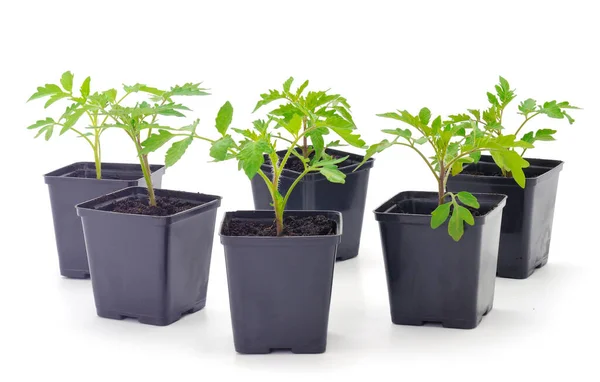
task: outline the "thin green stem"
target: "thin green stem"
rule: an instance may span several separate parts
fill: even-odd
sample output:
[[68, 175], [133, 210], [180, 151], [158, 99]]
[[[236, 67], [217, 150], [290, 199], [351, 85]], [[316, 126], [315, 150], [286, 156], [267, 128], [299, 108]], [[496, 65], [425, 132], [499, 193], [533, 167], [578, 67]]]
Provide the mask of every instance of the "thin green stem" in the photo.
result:
[[540, 114], [541, 113], [537, 112], [535, 113], [534, 113], [530, 116], [526, 117], [522, 124], [519, 127], [516, 131], [514, 135], [517, 136], [518, 136], [518, 134], [527, 122], [536, 116]]
[[156, 201], [155, 194], [151, 177], [151, 172], [148, 164], [143, 155], [141, 154], [142, 148], [137, 137], [133, 136], [133, 140], [136, 146], [141, 167], [148, 191], [149, 203], [150, 206], [156, 206]]
[[436, 179], [439, 183], [439, 177], [437, 173], [433, 167], [430, 163], [427, 157], [419, 150], [414, 146], [409, 144], [397, 142], [394, 143], [394, 144], [408, 147], [412, 149], [420, 155], [420, 156], [425, 162]]

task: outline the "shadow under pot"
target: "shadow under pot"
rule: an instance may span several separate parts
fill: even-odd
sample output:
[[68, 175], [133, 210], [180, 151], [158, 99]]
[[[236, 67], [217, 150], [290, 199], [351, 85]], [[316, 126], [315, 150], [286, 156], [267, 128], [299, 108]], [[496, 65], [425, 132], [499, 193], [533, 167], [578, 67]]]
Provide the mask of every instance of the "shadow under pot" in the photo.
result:
[[497, 275], [501, 277], [520, 279], [524, 279], [530, 276], [536, 269], [545, 265], [548, 260], [559, 175], [564, 162], [552, 160], [530, 159], [524, 158], [530, 163], [530, 167], [524, 169], [526, 177], [526, 185], [523, 189], [511, 178], [501, 176], [500, 170], [493, 161], [492, 156], [484, 155], [478, 163], [466, 166], [461, 174], [449, 178], [447, 185], [448, 191], [459, 191], [499, 193], [507, 195], [508, 199], [503, 215]]
[[[94, 162], [77, 162], [44, 175], [46, 184], [48, 184], [60, 270], [60, 274], [65, 277], [81, 279], [88, 278], [90, 275], [81, 221], [77, 214], [75, 205], [100, 196], [131, 186], [146, 186], [140, 164], [102, 163], [102, 179], [96, 179], [96, 168]], [[161, 165], [151, 165], [152, 181], [156, 188], [160, 188], [165, 167]]]
[[493, 304], [497, 258], [499, 245], [502, 210], [506, 202], [505, 195], [475, 194], [481, 206], [474, 214], [474, 226], [465, 225], [464, 235], [457, 243], [448, 235], [448, 221], [436, 229], [430, 227], [431, 213], [437, 206], [437, 192], [400, 192], [375, 210], [376, 219], [379, 223], [386, 272], [392, 323], [403, 325], [422, 325], [428, 323], [436, 323], [449, 328], [471, 329], [477, 327], [484, 315], [491, 311]]
[[158, 207], [149, 207], [147, 189], [142, 187], [130, 187], [77, 205], [77, 210], [82, 222], [90, 267], [93, 290], [97, 314], [102, 317], [115, 319], [136, 318], [140, 323], [163, 326], [171, 324], [181, 318], [184, 314], [196, 312], [205, 306], [217, 208], [222, 200], [219, 196], [155, 189]]
[[273, 211], [237, 211], [225, 213], [220, 234], [225, 253], [231, 316], [235, 349], [240, 354], [265, 354], [275, 350], [289, 350], [294, 353], [323, 353], [326, 349], [328, 323], [334, 265], [338, 246], [342, 233], [342, 217], [339, 212], [327, 211], [285, 211], [283, 220], [289, 223], [288, 218], [293, 219], [297, 222], [319, 220], [329, 227], [312, 236], [234, 236], [244, 233], [236, 228], [242, 224], [273, 226]]
[[[363, 160], [363, 156], [332, 149], [327, 149], [327, 153], [337, 158], [349, 156], [348, 160], [338, 165], [340, 171], [347, 175], [344, 184], [329, 182], [320, 172], [313, 172], [306, 175], [295, 188], [288, 201], [286, 207], [290, 210], [329, 210], [341, 212], [343, 217], [344, 225], [344, 232], [338, 249], [337, 260], [346, 260], [358, 256], [370, 170], [375, 160], [371, 158], [355, 172], [354, 171]], [[272, 198], [262, 178], [255, 176], [251, 181], [255, 210], [271, 210]], [[303, 170], [301, 162], [292, 154], [281, 176], [279, 190], [284, 196], [291, 185]], [[272, 178], [272, 167], [266, 154], [265, 161], [261, 168], [269, 178]], [[278, 151], [280, 159], [284, 156], [286, 151]]]

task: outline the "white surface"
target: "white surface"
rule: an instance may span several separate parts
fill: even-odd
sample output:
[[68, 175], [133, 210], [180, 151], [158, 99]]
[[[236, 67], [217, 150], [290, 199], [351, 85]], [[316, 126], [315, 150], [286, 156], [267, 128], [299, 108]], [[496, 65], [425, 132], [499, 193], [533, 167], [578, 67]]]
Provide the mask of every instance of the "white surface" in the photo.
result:
[[[287, 2], [243, 1], [202, 2], [159, 1], [19, 1], [3, 2], [0, 13], [0, 95], [2, 115], [0, 158], [3, 168], [0, 182], [0, 296], [0, 381], [109, 381], [221, 380], [225, 376], [262, 380], [306, 379], [305, 373], [344, 378], [381, 376], [393, 380], [521, 380], [525, 378], [568, 377], [572, 380], [597, 380], [599, 263], [597, 211], [594, 181], [598, 138], [598, 37], [597, 9], [588, 1], [451, 2], [315, 1]], [[379, 156], [372, 171], [359, 258], [336, 265], [327, 354], [312, 356], [277, 354], [265, 356], [239, 356], [233, 350], [222, 245], [215, 240], [207, 308], [168, 327], [149, 327], [133, 321], [114, 321], [96, 317], [90, 281], [60, 279], [47, 191], [42, 174], [75, 161], [92, 159], [88, 146], [72, 136], [37, 141], [25, 127], [44, 115], [41, 102], [24, 103], [40, 84], [57, 81], [64, 70], [74, 71], [77, 83], [91, 74], [93, 89], [143, 82], [160, 87], [188, 81], [204, 81], [214, 94], [191, 101], [204, 129], [212, 134], [216, 110], [227, 99], [235, 106], [234, 126], [246, 126], [255, 116], [250, 114], [260, 93], [279, 86], [289, 75], [310, 80], [314, 88], [331, 88], [350, 99], [358, 126], [368, 143], [381, 139], [380, 129], [398, 126], [373, 114], [403, 108], [414, 111], [426, 104], [436, 114], [486, 106], [485, 92], [492, 89], [500, 73], [516, 88], [520, 100], [526, 98], [567, 100], [586, 109], [573, 114], [577, 122], [571, 127], [565, 121], [539, 120], [535, 127], [559, 127], [558, 142], [540, 145], [531, 156], [562, 159], [567, 162], [561, 175], [549, 264], [526, 281], [497, 279], [494, 309], [476, 330], [467, 331], [428, 327], [393, 326], [390, 322], [378, 228], [370, 211], [398, 191], [436, 189], [425, 167], [411, 151], [393, 150]], [[218, 220], [224, 211], [252, 208], [249, 182], [233, 163], [209, 164], [206, 144], [196, 141], [185, 158], [165, 175], [164, 188], [215, 193], [224, 197]], [[103, 161], [135, 162], [132, 146], [117, 130], [105, 135]], [[151, 162], [163, 161], [157, 154]]]

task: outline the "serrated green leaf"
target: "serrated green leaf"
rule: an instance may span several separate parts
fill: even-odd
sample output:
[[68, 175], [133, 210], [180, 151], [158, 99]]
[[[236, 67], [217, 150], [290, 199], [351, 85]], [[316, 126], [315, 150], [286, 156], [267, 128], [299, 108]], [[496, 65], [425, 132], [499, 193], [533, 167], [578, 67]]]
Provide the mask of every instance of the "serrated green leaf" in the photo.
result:
[[412, 134], [411, 130], [407, 129], [403, 129], [398, 128], [394, 129], [386, 129], [382, 130], [382, 132], [393, 135], [396, 135], [402, 137], [406, 139], [410, 139], [412, 135]]
[[459, 211], [460, 206], [457, 204], [453, 204], [454, 206], [449, 222], [448, 227], [448, 234], [452, 237], [454, 241], [459, 241], [462, 237], [464, 233], [464, 225], [463, 220]]
[[41, 120], [36, 121], [35, 123], [27, 127], [27, 129], [36, 129], [45, 126], [54, 124], [55, 122], [52, 118], [48, 117], [47, 119]]
[[141, 153], [145, 155], [155, 151], [161, 147], [173, 138], [175, 135], [165, 130], [159, 130], [158, 134], [152, 134], [144, 141], [141, 144], [143, 148]]
[[494, 106], [499, 106], [499, 102], [496, 96], [493, 94], [489, 92], [487, 92], [488, 101]]
[[83, 82], [80, 88], [80, 91], [83, 98], [87, 98], [89, 96], [90, 92], [90, 84], [91, 78], [88, 76]]
[[398, 120], [402, 120], [402, 118], [398, 113], [392, 112], [387, 112], [389, 113], [375, 114], [379, 117], [394, 119]]
[[37, 88], [37, 91], [29, 98], [27, 102], [31, 101], [32, 100], [44, 97], [58, 93], [62, 93], [62, 89], [57, 85], [53, 84], [47, 84], [45, 85]]
[[537, 106], [536, 101], [530, 98], [522, 102], [521, 103], [518, 108], [521, 113], [521, 114], [526, 115], [530, 113], [534, 112]]
[[69, 71], [67, 71], [62, 74], [60, 82], [63, 87], [67, 92], [71, 92], [72, 91], [73, 81], [73, 75], [74, 74]]
[[414, 143], [421, 145], [426, 143], [428, 142], [428, 138], [425, 136], [423, 136], [419, 138], [414, 140]]
[[326, 166], [319, 169], [319, 172], [327, 178], [327, 180], [333, 183], [337, 183], [344, 184], [345, 182], [346, 175], [342, 172], [338, 170], [336, 166], [333, 166], [329, 165], [331, 166]]
[[481, 114], [480, 110], [472, 109], [468, 109], [468, 112], [473, 115], [473, 116], [476, 120], [480, 120], [481, 118]]
[[228, 155], [229, 149], [235, 146], [235, 143], [230, 135], [225, 135], [220, 139], [212, 143], [210, 150], [210, 156], [217, 161], [222, 161], [227, 159]]
[[180, 141], [173, 143], [171, 147], [167, 151], [165, 158], [165, 163], [166, 167], [170, 167], [179, 161], [186, 151], [187, 149], [193, 141], [193, 137], [189, 137]]
[[480, 205], [476, 197], [469, 192], [465, 191], [461, 191], [456, 194], [460, 202], [467, 206], [474, 208], [478, 208], [481, 206]]
[[451, 203], [449, 202], [437, 206], [437, 208], [433, 211], [430, 224], [432, 229], [435, 229], [442, 225], [447, 219], [449, 215], [450, 211]]
[[284, 123], [284, 128], [289, 132], [295, 137], [296, 137], [301, 129], [303, 120], [303, 117], [297, 114], [294, 114], [290, 121], [285, 124]]
[[336, 165], [345, 161], [349, 158], [349, 156], [346, 156], [338, 158], [329, 157], [328, 159], [324, 159], [314, 164], [314, 166], [319, 167], [323, 167], [327, 166]]
[[306, 80], [305, 82], [301, 84], [301, 86], [297, 89], [296, 93], [296, 97], [299, 97], [309, 84], [309, 80]]
[[291, 85], [294, 79], [293, 77], [289, 77], [284, 83], [283, 85], [283, 89], [285, 92], [289, 92], [290, 90]]
[[168, 92], [160, 93], [164, 91], [154, 88], [148, 88], [153, 90], [149, 93], [166, 98], [177, 96], [198, 96], [209, 95], [208, 89], [200, 87], [201, 83], [184, 83], [186, 84], [173, 86]]
[[421, 109], [419, 113], [419, 118], [422, 124], [427, 125], [428, 125], [431, 117], [431, 111], [427, 108], [425, 107]]
[[216, 128], [221, 135], [225, 135], [226, 132], [230, 125], [232, 121], [233, 112], [233, 108], [230, 102], [228, 100], [219, 110], [215, 122]]
[[248, 178], [252, 179], [260, 168], [264, 162], [264, 158], [263, 154], [267, 153], [268, 154], [273, 151], [268, 141], [262, 139], [257, 141], [247, 141], [242, 148], [238, 156], [242, 168], [248, 177]]
[[46, 125], [45, 140], [48, 141], [50, 139], [53, 133], [54, 127], [54, 125], [48, 125], [47, 127]]
[[551, 135], [556, 134], [556, 130], [550, 129], [541, 129], [535, 132], [535, 140], [540, 141], [552, 141], [556, 139]]
[[277, 100], [283, 99], [286, 97], [278, 91], [276, 90], [269, 90], [269, 93], [265, 93], [260, 95], [261, 99], [262, 100], [258, 101], [253, 111], [254, 112], [259, 109], [259, 108]]
[[53, 95], [47, 100], [47, 101], [44, 106], [44, 108], [48, 108], [51, 105], [59, 100], [70, 96], [69, 94], [65, 93], [57, 93]]
[[432, 129], [432, 133], [433, 135], [438, 134], [441, 128], [442, 123], [442, 119], [440, 115], [433, 120], [433, 121], [431, 125]]
[[80, 117], [84, 114], [86, 110], [83, 106], [73, 111], [66, 117], [59, 135], [63, 134], [76, 124]]

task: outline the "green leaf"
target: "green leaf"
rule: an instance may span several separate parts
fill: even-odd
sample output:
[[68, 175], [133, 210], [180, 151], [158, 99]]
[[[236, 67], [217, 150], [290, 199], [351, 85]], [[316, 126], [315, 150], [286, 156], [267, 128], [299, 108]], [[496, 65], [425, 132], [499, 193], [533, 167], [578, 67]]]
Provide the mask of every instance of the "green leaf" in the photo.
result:
[[427, 108], [425, 107], [421, 109], [419, 113], [419, 118], [422, 124], [427, 125], [428, 125], [429, 122], [431, 117], [431, 111]]
[[452, 237], [454, 241], [459, 241], [462, 237], [464, 233], [464, 225], [461, 213], [459, 211], [460, 208], [464, 208], [455, 203], [454, 202], [454, 207], [449, 221], [448, 228], [448, 234]]
[[401, 116], [397, 113], [393, 112], [389, 112], [387, 113], [377, 114], [377, 116], [385, 118], [388, 118], [398, 120], [403, 120]]
[[230, 125], [232, 121], [233, 112], [233, 108], [230, 102], [228, 100], [220, 109], [217, 115], [215, 123], [218, 131], [221, 135], [225, 135], [226, 132]]
[[81, 116], [85, 113], [86, 109], [87, 108], [81, 107], [77, 109], [76, 109], [70, 114], [66, 117], [59, 135], [63, 134], [75, 125]]
[[460, 202], [467, 206], [474, 208], [478, 208], [481, 206], [480, 205], [476, 197], [470, 193], [465, 191], [461, 191], [456, 194]]
[[90, 84], [91, 78], [88, 76], [83, 82], [80, 88], [80, 91], [83, 98], [87, 98], [89, 96], [90, 92]]
[[362, 166], [363, 164], [367, 162], [367, 160], [377, 153], [379, 153], [392, 146], [392, 143], [386, 139], [376, 144], [374, 144], [367, 148], [366, 153], [361, 163], [358, 167]]
[[496, 96], [493, 94], [489, 92], [487, 92], [488, 101], [494, 106], [499, 106], [499, 102]]
[[309, 82], [307, 79], [297, 90], [296, 93], [296, 97], [299, 97], [306, 88], [308, 86]]
[[425, 136], [423, 136], [419, 138], [414, 140], [414, 143], [421, 145], [428, 142], [428, 138]]
[[286, 124], [284, 124], [284, 128], [289, 132], [295, 137], [297, 136], [302, 126], [303, 117], [297, 114], [294, 114], [290, 121]]
[[53, 95], [52, 95], [45, 104], [43, 108], [47, 108], [54, 103], [59, 100], [70, 96], [69, 94], [65, 93], [57, 93]]
[[526, 115], [530, 113], [534, 112], [537, 106], [536, 101], [530, 98], [522, 102], [521, 103], [518, 108], [521, 113], [521, 114]]
[[523, 169], [529, 167], [529, 162], [522, 158], [519, 154], [514, 151], [510, 150], [504, 151], [491, 151], [492, 156], [499, 167], [504, 168], [510, 171], [513, 177], [517, 184], [523, 188], [525, 187], [526, 179]]
[[248, 177], [248, 178], [252, 179], [260, 168], [264, 161], [264, 153], [268, 154], [272, 152], [272, 148], [269, 142], [263, 139], [253, 142], [255, 141], [247, 141], [243, 146], [238, 156], [241, 166]]
[[74, 74], [69, 71], [67, 71], [62, 74], [60, 82], [63, 87], [67, 92], [71, 92], [72, 91], [73, 81], [73, 75]]
[[159, 130], [159, 134], [152, 134], [143, 142], [141, 144], [143, 148], [141, 152], [143, 154], [148, 154], [155, 151], [161, 147], [174, 137], [173, 134], [165, 130]]
[[342, 138], [346, 142], [354, 147], [363, 148], [366, 144], [364, 140], [362, 140], [359, 134], [354, 134], [353, 131], [356, 127], [352, 123], [338, 116], [332, 116], [334, 117], [327, 118], [327, 120], [318, 124], [322, 126], [330, 128], [332, 130]]
[[541, 129], [536, 132], [535, 136], [535, 140], [542, 141], [552, 141], [556, 139], [552, 136], [552, 135], [556, 133], [557, 132], [556, 130], [548, 129]]
[[284, 91], [289, 93], [291, 85], [294, 79], [292, 76], [285, 81], [283, 85], [283, 89]]
[[540, 107], [539, 112], [545, 114], [549, 117], [551, 118], [562, 119], [564, 116], [560, 106], [558, 106], [556, 101], [551, 101], [549, 102], [545, 102], [541, 108]]
[[381, 131], [388, 134], [396, 135], [404, 138], [408, 140], [411, 138], [412, 134], [411, 130], [407, 129], [403, 129], [397, 128], [393, 130], [391, 129], [385, 129]]
[[156, 96], [162, 96], [167, 92], [163, 90], [162, 90], [142, 84], [138, 83], [132, 86], [123, 85], [124, 92], [131, 93], [143, 92], [155, 95]]
[[258, 101], [253, 111], [254, 112], [259, 109], [259, 108], [268, 104], [274, 101], [285, 98], [285, 96], [278, 91], [276, 90], [269, 90], [269, 93], [262, 94], [260, 95], [261, 99], [262, 100]]
[[442, 225], [446, 221], [448, 217], [450, 212], [451, 202], [449, 202], [437, 206], [437, 208], [432, 212], [431, 223], [431, 228], [435, 229]]
[[27, 127], [27, 129], [36, 129], [45, 126], [49, 125], [53, 125], [55, 122], [52, 118], [48, 117], [47, 119], [41, 120], [36, 121], [35, 123]]
[[263, 120], [255, 120], [254, 122], [253, 120], [253, 125], [256, 130], [262, 133], [266, 132], [266, 131], [268, 127], [268, 122], [267, 122]]
[[452, 164], [451, 171], [452, 176], [455, 176], [462, 172], [463, 168], [463, 164], [461, 161], [457, 161]]
[[341, 184], [345, 183], [345, 180], [346, 176], [343, 172], [339, 171], [337, 167], [336, 166], [328, 165], [330, 166], [326, 166], [319, 169], [320, 173], [326, 177], [328, 181], [332, 182], [333, 183], [341, 183]]
[[[202, 88], [200, 87], [201, 83], [186, 83], [183, 85], [177, 85], [171, 88], [168, 92], [162, 93], [162, 96], [168, 98], [175, 96], [196, 96], [207, 95], [211, 94], [206, 91], [209, 89]], [[152, 90], [146, 92], [160, 96], [163, 91], [155, 88], [146, 87], [146, 89]]]
[[226, 135], [213, 143], [210, 149], [210, 156], [217, 161], [222, 161], [228, 159], [228, 153], [229, 149], [235, 146], [235, 143], [230, 135]]
[[479, 110], [473, 109], [468, 109], [468, 112], [473, 115], [476, 120], [480, 120], [481, 118], [481, 112]]
[[179, 161], [186, 151], [187, 149], [193, 141], [193, 137], [189, 137], [174, 143], [167, 151], [165, 158], [165, 163], [166, 167], [170, 167]]
[[438, 134], [441, 128], [442, 122], [441, 116], [437, 116], [433, 121], [431, 126], [432, 128], [432, 134]]
[[57, 85], [53, 84], [47, 84], [45, 85], [37, 88], [37, 92], [32, 95], [28, 100], [28, 102], [32, 100], [44, 97], [58, 93], [62, 93], [62, 89]]
[[326, 167], [327, 166], [336, 165], [345, 161], [349, 158], [349, 156], [345, 156], [343, 157], [337, 158], [329, 157], [328, 159], [324, 159], [314, 164], [314, 166]]
[[534, 133], [532, 132], [528, 132], [523, 136], [521, 140], [528, 143], [533, 143], [535, 142]]
[[51, 137], [53, 133], [54, 125], [49, 125], [44, 129], [46, 129], [45, 136], [45, 140], [48, 141]]

